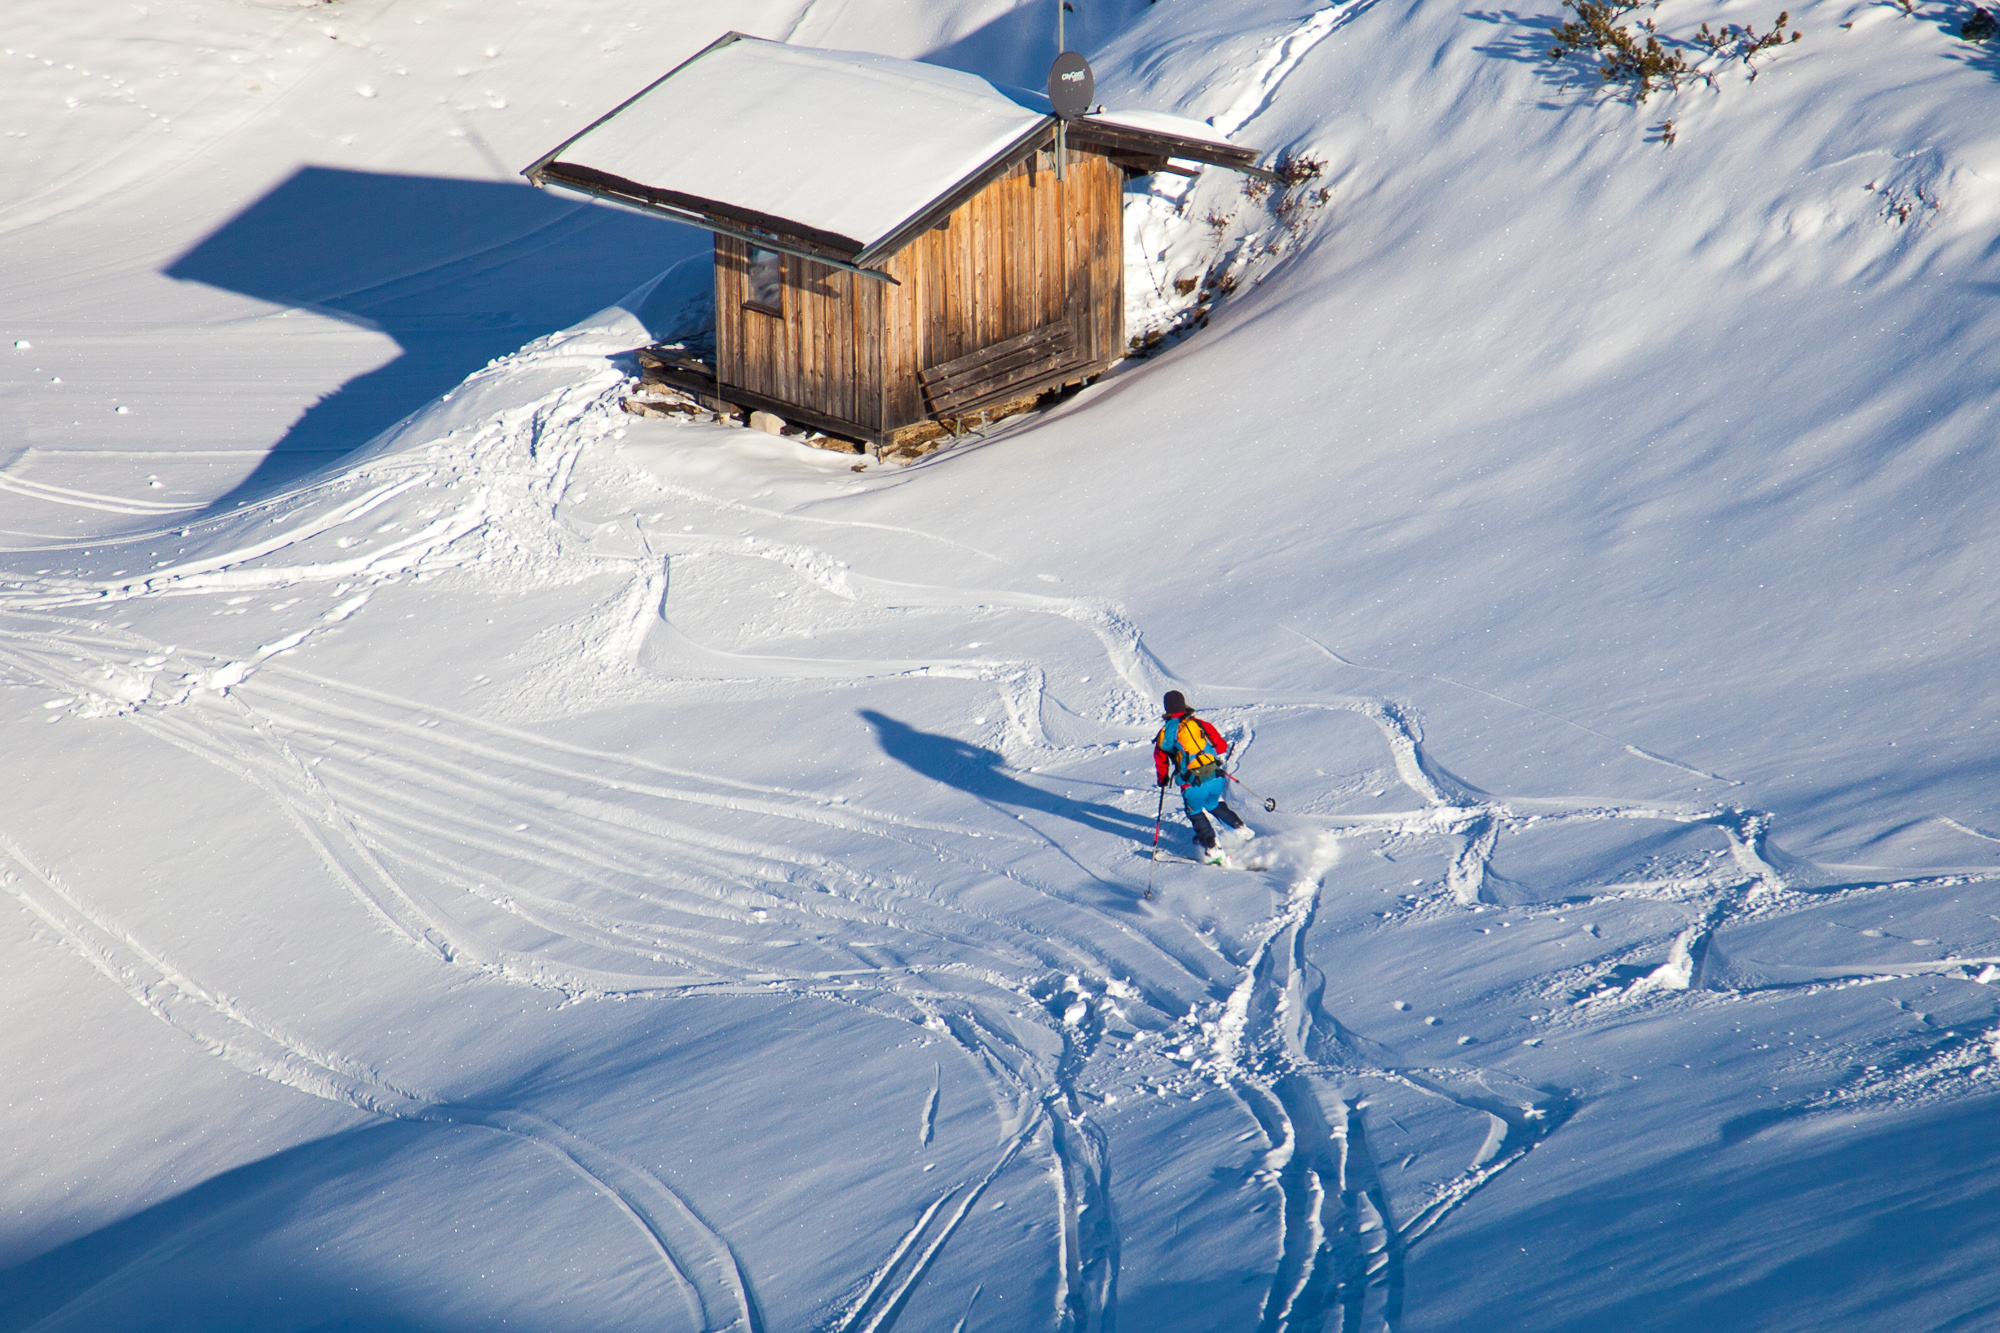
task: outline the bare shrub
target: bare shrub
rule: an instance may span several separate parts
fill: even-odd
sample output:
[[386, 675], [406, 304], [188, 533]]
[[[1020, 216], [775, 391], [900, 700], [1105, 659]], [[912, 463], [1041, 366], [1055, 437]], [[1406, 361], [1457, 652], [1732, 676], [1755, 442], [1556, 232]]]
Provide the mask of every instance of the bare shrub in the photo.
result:
[[1754, 81], [1757, 71], [1753, 63], [1755, 59], [1801, 38], [1801, 34], [1794, 30], [1787, 39], [1784, 30], [1789, 20], [1789, 11], [1781, 11], [1771, 29], [1761, 35], [1756, 32], [1753, 25], [1725, 25], [1718, 31], [1712, 31], [1704, 22], [1693, 40], [1707, 49], [1711, 55], [1723, 60], [1738, 59], [1750, 70], [1750, 78]]
[[[1652, 17], [1640, 19], [1631, 27], [1620, 26], [1624, 19], [1642, 9], [1656, 9], [1659, 0], [1562, 0], [1577, 17], [1556, 24], [1549, 59], [1559, 61], [1580, 55], [1594, 60], [1603, 84], [1620, 86], [1633, 101], [1641, 104], [1656, 91], [1676, 92], [1688, 78], [1714, 85], [1712, 70], [1701, 67], [1709, 62], [1738, 60], [1749, 69], [1752, 82], [1757, 76], [1755, 60], [1802, 38], [1799, 32], [1784, 33], [1790, 13], [1781, 11], [1771, 29], [1760, 35], [1752, 25], [1725, 24], [1717, 31], [1704, 22], [1692, 39], [1668, 38], [1663, 42]], [[1691, 62], [1685, 49], [1697, 49], [1703, 53]], [[1670, 132], [1661, 141], [1672, 143]]]
[[1554, 30], [1555, 41], [1548, 54], [1550, 59], [1560, 61], [1577, 54], [1595, 59], [1603, 83], [1624, 86], [1634, 101], [1642, 103], [1661, 86], [1673, 91], [1695, 71], [1681, 52], [1663, 47], [1652, 19], [1642, 19], [1635, 26], [1645, 34], [1643, 42], [1630, 28], [1620, 26], [1620, 21], [1644, 6], [1622, 0], [1562, 0], [1577, 17], [1558, 24]]
[[1280, 156], [1272, 168], [1284, 187], [1289, 190], [1317, 179], [1323, 174], [1326, 166], [1325, 159], [1307, 154], [1286, 152]]

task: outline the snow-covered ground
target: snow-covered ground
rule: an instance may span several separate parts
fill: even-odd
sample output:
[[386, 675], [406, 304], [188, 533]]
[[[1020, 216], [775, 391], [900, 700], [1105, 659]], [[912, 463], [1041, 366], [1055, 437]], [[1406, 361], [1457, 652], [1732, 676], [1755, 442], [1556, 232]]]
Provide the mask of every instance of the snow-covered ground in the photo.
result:
[[[527, 189], [512, 173], [723, 30], [922, 58], [1033, 86], [1048, 62], [1049, 3], [760, 0], [657, 8], [590, 0], [95, 0], [15, 9], [0, 47], [0, 735], [1, 1329], [1220, 1330], [1978, 1329], [2000, 1310], [2000, 897], [1993, 405], [2000, 376], [2000, 60], [1955, 38], [1959, 9], [1815, 0], [1790, 13], [1801, 42], [1635, 108], [1545, 58], [1555, 4], [1492, 12], [1416, 0], [1103, 0], [1071, 19], [1107, 103], [1207, 119], [1242, 142], [1324, 163], [1316, 181], [1254, 199], [1223, 171], [1128, 196], [1134, 323], [1192, 327], [1062, 406], [898, 468], [759, 433], [624, 415], [625, 353], [671, 312], [705, 236]], [[1181, 688], [1238, 742], [1259, 875], [1153, 862], [1149, 739], [1164, 688]], [[1666, 0], [1662, 33], [1776, 17], [1744, 3]]]

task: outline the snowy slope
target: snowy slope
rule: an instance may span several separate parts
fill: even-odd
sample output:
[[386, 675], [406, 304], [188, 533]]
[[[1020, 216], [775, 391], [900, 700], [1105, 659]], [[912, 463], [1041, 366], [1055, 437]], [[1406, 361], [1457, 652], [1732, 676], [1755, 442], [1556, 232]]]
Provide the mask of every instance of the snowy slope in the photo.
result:
[[[1239, 141], [1324, 161], [1309, 188], [1253, 200], [1225, 172], [1128, 195], [1135, 318], [1164, 322], [1205, 299], [1178, 277], [1232, 278], [1200, 326], [1060, 407], [898, 469], [718, 425], [640, 421], [617, 410], [634, 348], [707, 243], [687, 230], [527, 191], [508, 174], [726, 28], [1039, 81], [1046, 6], [749, 2], [657, 17], [615, 5], [175, 2], [111, 21], [95, 6], [23, 17], [5, 40], [4, 326], [0, 589], [0, 872], [9, 1138], [0, 1162], [0, 1328], [612, 1328], [1764, 1329], [1979, 1327], [1993, 1307], [1999, 956], [1987, 578], [2000, 136], [1987, 127], [1996, 67], [1941, 8], [1812, 3], [1783, 54], [1634, 108], [1543, 59], [1552, 12], [1288, 0], [1096, 5], [1078, 21], [1106, 102], [1206, 119]], [[1177, 686], [1237, 740], [1259, 875], [1150, 863], [1152, 716]], [[1669, 0], [1663, 32], [1775, 15]]]

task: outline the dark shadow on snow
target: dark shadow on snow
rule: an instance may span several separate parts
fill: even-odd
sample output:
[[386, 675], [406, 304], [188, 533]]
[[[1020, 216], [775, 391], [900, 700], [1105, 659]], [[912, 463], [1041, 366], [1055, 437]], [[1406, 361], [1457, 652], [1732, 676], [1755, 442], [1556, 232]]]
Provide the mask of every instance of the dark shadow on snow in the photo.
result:
[[2000, 1098], [1982, 1097], [1916, 1111], [1810, 1115], [1798, 1107], [1749, 1111], [1720, 1127], [1717, 1140], [1576, 1189], [1558, 1165], [1522, 1167], [1427, 1240], [1412, 1270], [1410, 1305], [1424, 1328], [1530, 1328], [1542, 1333], [1686, 1333], [1813, 1333], [1827, 1329], [1974, 1329], [2000, 1326], [2000, 1266], [1993, 1265], [1993, 1237], [2000, 1226]]
[[[308, 409], [237, 489], [217, 502], [222, 507], [260, 495], [357, 449], [494, 358], [607, 307], [678, 261], [708, 251], [709, 237], [695, 229], [516, 184], [305, 167], [259, 199], [172, 263], [164, 273], [387, 333], [402, 349], [395, 361], [353, 378]], [[280, 324], [266, 323], [274, 339], [284, 336]]]
[[[390, 1124], [341, 1133], [254, 1161], [9, 1269], [0, 1270], [0, 1333], [28, 1328], [53, 1315], [62, 1326], [220, 1333], [226, 1329], [368, 1330], [372, 1333], [440, 1333], [475, 1321], [410, 1318], [411, 1291], [384, 1274], [371, 1281], [365, 1263], [342, 1262], [337, 1246], [309, 1266], [300, 1260], [311, 1245], [285, 1241], [288, 1227], [310, 1226], [316, 1208], [341, 1207], [358, 1233], [395, 1224], [367, 1213], [383, 1182], [437, 1152], [442, 1139], [470, 1137], [449, 1127]], [[59, 1313], [74, 1303], [87, 1304], [88, 1314], [72, 1326]]]
[[858, 714], [874, 729], [884, 753], [921, 775], [997, 805], [1056, 816], [1119, 838], [1151, 840], [1151, 823], [1111, 806], [1063, 797], [1028, 784], [1006, 772], [1004, 758], [996, 752], [946, 736], [923, 732], [871, 709]]
[[[1963, 25], [1974, 16], [1975, 4], [1955, 0], [1951, 3], [1918, 6], [1913, 17], [1934, 26], [1954, 43], [1949, 57], [2000, 79], [2000, 37], [1977, 41], [1966, 39], [1962, 34]], [[1980, 5], [1991, 14], [1997, 12], [1992, 2]]]
[[[1054, 7], [1038, 3], [1018, 3], [977, 27], [916, 56], [924, 62], [966, 71], [996, 82], [1036, 91], [1045, 91], [1049, 66], [1057, 54]], [[1094, 58], [1107, 44], [1149, 17], [1154, 0], [1093, 0], [1087, 5], [1071, 5], [1066, 15], [1066, 46]]]

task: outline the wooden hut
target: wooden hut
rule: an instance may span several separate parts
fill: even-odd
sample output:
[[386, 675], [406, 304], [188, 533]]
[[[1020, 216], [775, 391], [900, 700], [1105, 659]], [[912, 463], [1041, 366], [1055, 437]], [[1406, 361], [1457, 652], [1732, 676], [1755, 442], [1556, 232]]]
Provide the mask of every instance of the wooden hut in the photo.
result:
[[1001, 87], [967, 73], [878, 55], [810, 49], [729, 33], [528, 167], [527, 178], [691, 223], [715, 233], [715, 344], [713, 365], [689, 358], [652, 358], [656, 376], [730, 408], [761, 410], [825, 433], [888, 447], [1098, 374], [1126, 352], [1122, 188], [1127, 178], [1164, 169], [1192, 175], [1204, 163], [1257, 172], [1254, 150], [1233, 146], [1205, 124], [1159, 113], [1094, 113], [1059, 123], [1045, 95]]

